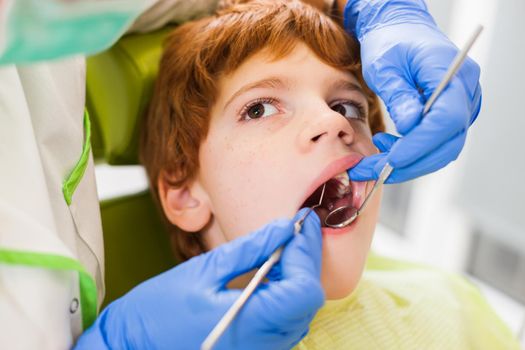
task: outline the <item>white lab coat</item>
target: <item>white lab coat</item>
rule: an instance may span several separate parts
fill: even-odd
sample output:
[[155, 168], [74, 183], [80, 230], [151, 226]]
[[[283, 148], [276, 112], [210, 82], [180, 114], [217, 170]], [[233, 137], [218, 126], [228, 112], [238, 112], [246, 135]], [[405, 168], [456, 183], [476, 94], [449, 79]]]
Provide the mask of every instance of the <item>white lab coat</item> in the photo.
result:
[[[93, 316], [102, 301], [104, 294], [104, 265], [102, 232], [92, 157], [90, 153], [86, 169], [68, 205], [62, 192], [62, 185], [82, 156], [85, 134], [83, 120], [85, 101], [85, 59], [80, 56], [50, 62], [21, 66], [0, 66], [0, 348], [13, 349], [69, 349], [83, 330], [83, 318], [88, 310]], [[146, 0], [153, 4], [135, 23], [133, 30], [158, 28], [175, 17], [179, 21], [212, 11], [217, 0], [194, 1], [192, 7], [184, 0]], [[91, 304], [81, 302], [84, 295], [94, 300]], [[82, 277], [84, 287], [78, 286]]]
[[[102, 300], [104, 294], [103, 277], [103, 246], [101, 226], [93, 169], [93, 160], [89, 160], [88, 167], [72, 198], [72, 203], [68, 206], [62, 193], [62, 183], [68, 176], [81, 156], [84, 138], [83, 117], [85, 89], [85, 62], [81, 56], [51, 63], [38, 64], [24, 67], [8, 66], [0, 68], [0, 156], [2, 167], [0, 178], [0, 249], [11, 252], [37, 253], [37, 260], [43, 254], [61, 256], [79, 260], [95, 281], [98, 288], [98, 300]], [[0, 254], [0, 344], [13, 344], [17, 348], [66, 349], [82, 331], [81, 310], [76, 306], [80, 300], [77, 272], [69, 270], [63, 271], [20, 264], [3, 264]], [[64, 330], [57, 333], [57, 328]]]

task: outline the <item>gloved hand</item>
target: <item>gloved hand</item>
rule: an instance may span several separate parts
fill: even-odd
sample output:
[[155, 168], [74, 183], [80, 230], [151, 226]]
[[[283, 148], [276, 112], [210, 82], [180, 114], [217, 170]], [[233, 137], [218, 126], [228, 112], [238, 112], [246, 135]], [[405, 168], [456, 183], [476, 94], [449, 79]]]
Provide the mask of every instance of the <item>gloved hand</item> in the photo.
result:
[[390, 138], [393, 143], [385, 154], [365, 158], [348, 173], [354, 181], [364, 181], [377, 178], [387, 160], [395, 169], [386, 183], [395, 183], [409, 180], [438, 170], [457, 158], [463, 147], [468, 129], [479, 113], [481, 102], [481, 88], [479, 84], [479, 66], [472, 60], [467, 58], [458, 72], [438, 98], [429, 112], [423, 118], [422, 113], [424, 104], [442, 79], [458, 50], [439, 29], [430, 15], [423, 0], [349, 0], [344, 10], [345, 28], [355, 34], [361, 45], [361, 55], [364, 77], [368, 85], [385, 103], [399, 133], [403, 136], [397, 140]]
[[[394, 170], [388, 179], [387, 183], [396, 183], [406, 181], [408, 174], [406, 173], [427, 173], [429, 169], [439, 169], [445, 166], [449, 161], [446, 154], [448, 152], [448, 148], [439, 148], [436, 152], [429, 156], [414, 164], [410, 168], [404, 169]], [[373, 169], [373, 164], [379, 164], [380, 169], [386, 163], [386, 158], [394, 145], [396, 144], [400, 137], [386, 133], [378, 133], [373, 136], [373, 142], [380, 151], [381, 153], [370, 156], [362, 160], [363, 165], [360, 175], [365, 178], [373, 178], [377, 176]], [[457, 144], [461, 146], [464, 142], [465, 133], [461, 133], [463, 139]]]
[[307, 217], [300, 235], [293, 236], [293, 224], [304, 212], [303, 208], [293, 220], [277, 220], [251, 234], [232, 241], [182, 264], [141, 284], [111, 304], [104, 310], [95, 323], [78, 341], [76, 349], [199, 349], [204, 339], [240, 294], [240, 290], [226, 289], [225, 284], [234, 277], [261, 265], [280, 246], [287, 243], [280, 261], [276, 266], [280, 278], [259, 287], [217, 344], [216, 349], [290, 349], [307, 333], [309, 323], [324, 301], [324, 294], [320, 283], [321, 243], [320, 221], [314, 211]]

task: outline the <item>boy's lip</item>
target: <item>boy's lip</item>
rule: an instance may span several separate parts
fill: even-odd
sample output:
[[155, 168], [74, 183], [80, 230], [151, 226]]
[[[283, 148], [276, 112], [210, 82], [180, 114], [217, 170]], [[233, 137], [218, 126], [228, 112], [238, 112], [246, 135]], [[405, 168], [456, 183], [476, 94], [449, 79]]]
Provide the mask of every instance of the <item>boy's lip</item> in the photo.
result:
[[356, 220], [347, 226], [342, 228], [321, 227], [322, 234], [325, 235], [340, 235], [349, 232], [353, 230], [358, 221], [358, 219], [356, 219]]
[[338, 174], [351, 168], [361, 161], [365, 157], [361, 154], [357, 153], [354, 153], [338, 159], [330, 163], [317, 177], [309, 187], [299, 204], [300, 205], [305, 202], [308, 197], [317, 189], [323, 184]]

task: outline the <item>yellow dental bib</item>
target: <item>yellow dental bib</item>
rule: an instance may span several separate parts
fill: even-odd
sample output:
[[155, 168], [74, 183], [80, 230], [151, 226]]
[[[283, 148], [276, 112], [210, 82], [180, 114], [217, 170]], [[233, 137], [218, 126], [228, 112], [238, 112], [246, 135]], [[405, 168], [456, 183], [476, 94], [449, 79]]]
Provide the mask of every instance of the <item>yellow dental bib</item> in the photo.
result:
[[519, 344], [505, 324], [501, 321], [475, 286], [458, 276], [413, 264], [404, 263], [371, 255], [367, 264], [367, 268], [356, 290], [346, 298], [327, 302], [318, 313], [311, 324], [309, 334], [296, 346], [295, 350], [328, 349], [332, 350], [343, 349], [445, 349], [449, 350], [460, 349], [520, 349]]

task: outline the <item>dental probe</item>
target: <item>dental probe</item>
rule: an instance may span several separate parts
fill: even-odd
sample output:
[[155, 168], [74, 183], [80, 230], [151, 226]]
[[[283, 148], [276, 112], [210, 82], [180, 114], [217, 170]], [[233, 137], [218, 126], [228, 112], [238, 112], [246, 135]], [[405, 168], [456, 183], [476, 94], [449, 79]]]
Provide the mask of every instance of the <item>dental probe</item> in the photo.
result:
[[[458, 52], [441, 81], [425, 104], [422, 116], [426, 115], [435, 101], [448, 84], [457, 71], [460, 67], [474, 43], [479, 36], [484, 26], [478, 25], [463, 48]], [[356, 210], [350, 217], [339, 223], [329, 224], [329, 218], [334, 215], [344, 210], [351, 209], [347, 206], [341, 206], [330, 212], [325, 219], [325, 223], [328, 227], [335, 228], [342, 228], [349, 225], [361, 214], [372, 197], [379, 187], [384, 184], [384, 183], [393, 171], [393, 167], [387, 162], [379, 174], [378, 178], [369, 194], [368, 194], [360, 208]]]
[[[238, 298], [232, 305], [209, 334], [201, 346], [201, 350], [211, 350], [218, 340], [229, 326], [241, 309], [270, 270], [280, 259], [284, 248], [282, 246], [277, 249], [259, 269]], [[309, 208], [301, 218], [294, 223], [294, 235], [300, 234], [306, 217], [317, 207], [321, 205], [324, 196], [326, 184], [324, 184], [318, 204], [315, 205]]]

